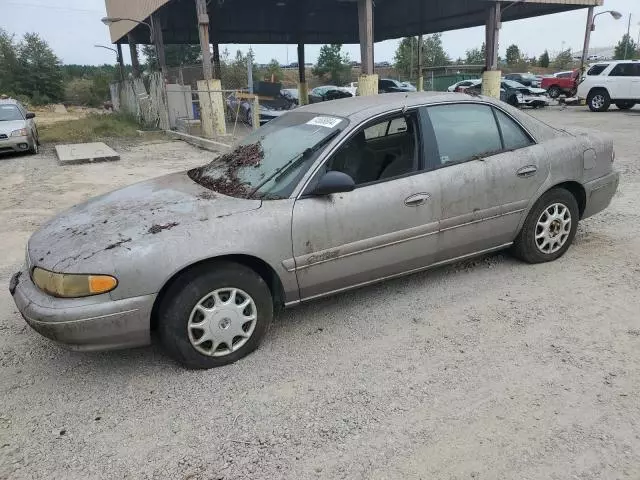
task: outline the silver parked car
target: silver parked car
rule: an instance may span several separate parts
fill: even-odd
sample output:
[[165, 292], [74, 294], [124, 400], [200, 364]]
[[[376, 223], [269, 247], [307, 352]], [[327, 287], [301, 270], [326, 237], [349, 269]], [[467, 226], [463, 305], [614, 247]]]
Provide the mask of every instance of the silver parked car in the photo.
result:
[[579, 221], [606, 208], [618, 187], [618, 174], [612, 168], [614, 153], [611, 139], [598, 133], [571, 133], [553, 128], [495, 99], [461, 94], [404, 93], [346, 99], [305, 106], [275, 119], [242, 140], [235, 150], [202, 167], [136, 184], [90, 200], [48, 221], [28, 242], [25, 267], [11, 279], [10, 291], [25, 320], [41, 334], [76, 349], [93, 350], [149, 344], [151, 331], [155, 329], [170, 355], [189, 367], [208, 368], [234, 362], [257, 347], [276, 311], [310, 300], [481, 254], [511, 247], [518, 257], [529, 263], [553, 261], [565, 253], [572, 242]]
[[39, 140], [37, 128], [34, 121], [35, 113], [27, 112], [23, 105], [15, 99], [0, 99], [0, 153], [13, 152], [23, 152], [38, 153]]

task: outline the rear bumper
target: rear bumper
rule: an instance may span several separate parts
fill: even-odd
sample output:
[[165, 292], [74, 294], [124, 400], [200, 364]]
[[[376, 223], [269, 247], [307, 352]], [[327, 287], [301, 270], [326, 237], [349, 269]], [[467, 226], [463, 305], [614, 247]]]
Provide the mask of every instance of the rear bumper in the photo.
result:
[[65, 299], [52, 297], [39, 290], [32, 282], [27, 271], [15, 273], [10, 282], [10, 291], [21, 314], [27, 323], [40, 334], [64, 345], [73, 350], [106, 350], [146, 345], [150, 343], [150, 319], [151, 311], [156, 295], [150, 295], [113, 301], [108, 294], [82, 299]]
[[584, 184], [586, 200], [585, 210], [581, 218], [586, 218], [595, 214], [607, 208], [611, 201], [619, 185], [619, 172], [613, 171], [609, 174]]
[[0, 139], [0, 153], [11, 152], [25, 152], [32, 148], [34, 140], [29, 136], [22, 136], [18, 137], [10, 137], [6, 139]]

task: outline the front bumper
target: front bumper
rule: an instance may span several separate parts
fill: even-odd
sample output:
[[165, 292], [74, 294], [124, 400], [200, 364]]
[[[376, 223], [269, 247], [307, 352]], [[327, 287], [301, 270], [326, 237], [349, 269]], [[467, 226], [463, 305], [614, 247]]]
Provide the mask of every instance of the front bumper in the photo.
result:
[[33, 139], [29, 136], [21, 136], [17, 137], [9, 137], [5, 139], [0, 139], [0, 153], [11, 152], [26, 152], [33, 147]]
[[34, 285], [27, 271], [20, 271], [13, 276], [10, 283], [10, 291], [21, 314], [28, 324], [39, 333], [74, 350], [106, 350], [146, 345], [150, 343], [150, 320], [151, 312], [156, 295], [149, 295], [114, 301], [108, 294], [75, 299], [67, 299], [51, 297], [43, 292]]
[[519, 99], [519, 104], [523, 106], [547, 106], [550, 102], [549, 97], [545, 96], [528, 96], [526, 95]]
[[590, 182], [584, 184], [586, 199], [585, 211], [583, 213], [582, 218], [586, 218], [595, 214], [607, 208], [611, 201], [619, 185], [619, 173], [613, 170], [611, 173]]

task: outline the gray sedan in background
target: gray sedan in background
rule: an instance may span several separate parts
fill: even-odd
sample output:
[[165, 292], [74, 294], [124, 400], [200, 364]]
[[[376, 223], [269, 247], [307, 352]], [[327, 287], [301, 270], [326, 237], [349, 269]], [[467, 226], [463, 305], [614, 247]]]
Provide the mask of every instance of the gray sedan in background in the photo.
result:
[[17, 100], [6, 98], [0, 99], [0, 153], [15, 152], [29, 152], [34, 154], [38, 152], [39, 140], [37, 128], [34, 121], [35, 113], [29, 112]]
[[406, 93], [345, 99], [305, 106], [280, 116], [246, 137], [234, 150], [201, 167], [143, 182], [93, 199], [53, 218], [29, 239], [24, 268], [13, 276], [9, 288], [23, 317], [39, 333], [77, 349], [92, 350], [149, 344], [151, 330], [156, 330], [168, 354], [190, 368], [209, 368], [234, 362], [256, 348], [280, 309], [368, 284], [507, 248], [527, 263], [551, 262], [564, 254], [573, 241], [579, 221], [607, 208], [618, 186], [618, 174], [613, 170], [614, 152], [611, 138], [596, 132], [571, 132], [555, 129], [495, 99], [461, 94]]

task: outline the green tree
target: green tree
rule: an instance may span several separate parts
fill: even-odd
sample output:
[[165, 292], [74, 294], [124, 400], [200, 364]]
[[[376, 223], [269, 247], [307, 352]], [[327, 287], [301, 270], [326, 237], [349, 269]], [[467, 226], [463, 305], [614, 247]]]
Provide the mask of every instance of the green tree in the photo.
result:
[[351, 77], [351, 67], [349, 61], [348, 55], [342, 53], [342, 44], [329, 44], [321, 47], [316, 66], [311, 73], [319, 77], [328, 77], [329, 81], [337, 85], [341, 85], [349, 81]]
[[14, 41], [14, 36], [5, 31], [0, 28], [0, 94], [13, 94], [17, 93], [16, 83], [18, 70], [17, 46]]
[[29, 96], [35, 104], [61, 100], [63, 96], [61, 62], [46, 42], [35, 33], [26, 33], [17, 48], [18, 54], [19, 78], [18, 82], [19, 92]]
[[560, 69], [565, 69], [571, 66], [573, 62], [572, 54], [570, 49], [567, 49], [558, 53], [553, 63], [555, 68]]
[[441, 34], [439, 33], [438, 33], [425, 37], [423, 47], [423, 65], [427, 67], [443, 66], [451, 63], [451, 59], [445, 51], [442, 44]]
[[[406, 37], [401, 40], [395, 53], [394, 61], [396, 70], [403, 75], [410, 78], [418, 75], [418, 41], [417, 37]], [[422, 49], [423, 63], [423, 67], [432, 67], [450, 64], [451, 60], [444, 50], [441, 39], [441, 35], [437, 33], [423, 38]]]
[[[200, 45], [180, 44], [167, 44], [165, 47], [165, 60], [167, 67], [175, 67], [193, 65], [197, 64], [202, 60]], [[150, 71], [158, 70], [158, 64], [155, 46], [151, 45], [143, 45], [142, 52], [146, 60], [145, 68]]]
[[272, 59], [269, 63], [264, 70], [264, 74], [263, 77], [270, 82], [272, 78], [276, 82], [281, 82], [284, 77], [284, 73], [279, 63], [276, 59]]
[[506, 53], [506, 61], [509, 66], [517, 65], [521, 60], [521, 53], [518, 46], [513, 44], [507, 48]]
[[616, 60], [629, 59], [633, 59], [640, 55], [638, 51], [639, 46], [630, 36], [629, 34], [624, 34], [622, 38], [615, 47], [614, 58]]
[[[232, 58], [227, 48], [222, 52], [221, 63], [221, 75], [222, 85], [224, 89], [244, 89], [248, 87], [248, 63], [249, 57], [253, 57], [253, 52], [251, 49], [246, 55], [239, 50], [236, 51], [236, 55]], [[259, 72], [254, 62], [252, 68], [252, 73], [254, 82], [259, 80]]]
[[541, 56], [539, 60], [538, 65], [545, 68], [549, 67], [550, 61], [549, 53], [546, 49]]
[[474, 48], [466, 51], [466, 58], [465, 63], [469, 65], [484, 65], [485, 63], [486, 50], [486, 46], [483, 41], [481, 48]]

